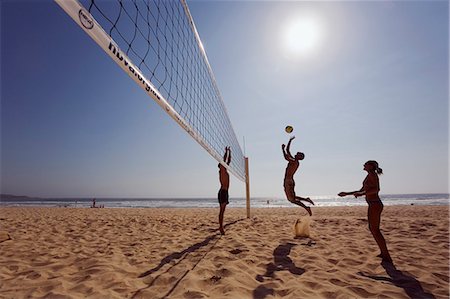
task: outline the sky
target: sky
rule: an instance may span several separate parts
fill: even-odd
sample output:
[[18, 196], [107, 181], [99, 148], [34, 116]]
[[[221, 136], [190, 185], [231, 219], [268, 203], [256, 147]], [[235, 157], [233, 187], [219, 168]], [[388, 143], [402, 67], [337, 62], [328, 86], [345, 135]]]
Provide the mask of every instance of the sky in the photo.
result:
[[[301, 196], [327, 196], [360, 188], [365, 175], [363, 164], [368, 160], [377, 160], [384, 173], [381, 179], [381, 194], [428, 193], [449, 193], [449, 1], [288, 1], [187, 1], [207, 54], [235, 132], [249, 161], [251, 197], [283, 197], [283, 180], [286, 164], [280, 147], [292, 136], [283, 131], [286, 124], [294, 127], [291, 152], [305, 152], [305, 157], [295, 177], [297, 194]], [[216, 197], [219, 187], [217, 162], [183, 130], [85, 34], [54, 1], [5, 1], [1, 2], [1, 193], [45, 197]], [[245, 196], [245, 184], [232, 176], [230, 190], [231, 198]]]

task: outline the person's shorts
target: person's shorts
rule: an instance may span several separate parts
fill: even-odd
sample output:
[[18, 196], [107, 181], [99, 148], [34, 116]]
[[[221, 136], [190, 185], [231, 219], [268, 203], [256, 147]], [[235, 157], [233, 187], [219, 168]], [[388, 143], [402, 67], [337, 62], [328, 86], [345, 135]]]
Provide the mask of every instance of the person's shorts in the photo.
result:
[[295, 190], [295, 182], [292, 180], [287, 179], [287, 180], [284, 181], [284, 189], [288, 200], [290, 201], [294, 201], [296, 196], [295, 193], [294, 188]]
[[228, 201], [229, 197], [228, 190], [220, 189], [218, 193], [218, 200], [220, 204], [227, 204], [230, 202]]

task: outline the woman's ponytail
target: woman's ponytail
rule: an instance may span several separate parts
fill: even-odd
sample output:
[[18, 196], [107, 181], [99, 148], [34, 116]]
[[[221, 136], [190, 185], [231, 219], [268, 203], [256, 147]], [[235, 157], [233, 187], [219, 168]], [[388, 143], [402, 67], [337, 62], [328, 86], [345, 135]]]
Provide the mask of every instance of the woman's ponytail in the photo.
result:
[[380, 175], [383, 174], [383, 170], [381, 168], [377, 167], [376, 169], [376, 173]]
[[383, 174], [383, 170], [380, 168], [379, 167], [378, 162], [374, 160], [370, 160], [366, 162], [367, 164], [372, 165], [375, 172], [380, 175]]

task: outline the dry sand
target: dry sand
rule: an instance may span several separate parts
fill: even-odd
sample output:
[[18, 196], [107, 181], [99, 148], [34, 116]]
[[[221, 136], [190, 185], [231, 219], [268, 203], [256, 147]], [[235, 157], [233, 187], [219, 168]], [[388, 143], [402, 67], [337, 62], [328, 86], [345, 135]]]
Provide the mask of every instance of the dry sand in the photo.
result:
[[366, 207], [313, 208], [310, 228], [311, 238], [294, 238], [293, 225], [298, 218], [306, 216], [301, 208], [275, 208], [253, 209], [251, 219], [246, 218], [245, 209], [227, 209], [225, 215], [226, 235], [222, 236], [217, 231], [217, 209], [119, 209], [59, 208], [0, 208], [0, 298], [287, 298], [449, 298], [449, 231], [448, 206], [388, 206], [383, 212], [381, 225], [395, 265], [380, 264], [377, 246], [367, 228]]

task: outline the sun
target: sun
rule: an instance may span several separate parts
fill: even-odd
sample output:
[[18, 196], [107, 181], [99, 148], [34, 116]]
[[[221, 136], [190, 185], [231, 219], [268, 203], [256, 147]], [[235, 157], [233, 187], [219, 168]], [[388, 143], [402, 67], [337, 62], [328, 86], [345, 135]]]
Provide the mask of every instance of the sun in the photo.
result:
[[323, 30], [321, 22], [317, 17], [311, 16], [299, 16], [287, 21], [284, 27], [282, 37], [282, 42], [283, 48], [289, 55], [302, 56], [313, 53], [314, 51], [318, 49], [321, 43], [323, 35]]

